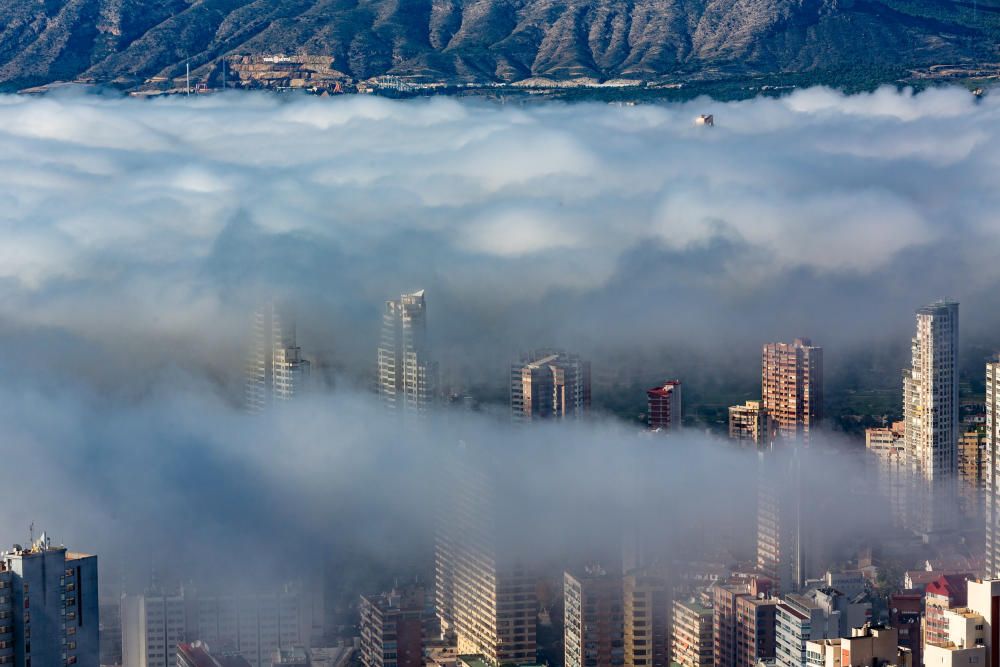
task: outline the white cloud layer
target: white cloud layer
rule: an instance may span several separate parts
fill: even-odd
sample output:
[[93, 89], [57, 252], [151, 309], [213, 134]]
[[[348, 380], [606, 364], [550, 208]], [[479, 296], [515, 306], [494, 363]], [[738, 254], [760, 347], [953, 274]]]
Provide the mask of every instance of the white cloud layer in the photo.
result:
[[[944, 89], [915, 94], [885, 89], [851, 98], [827, 89], [809, 89], [778, 99], [637, 106], [539, 104], [523, 107], [446, 99], [404, 103], [363, 96], [330, 100], [241, 95], [148, 101], [82, 96], [0, 97], [0, 319], [19, 332], [42, 326], [103, 343], [171, 338], [180, 357], [216, 354], [240, 329], [240, 319], [262, 286], [298, 295], [338, 340], [341, 362], [352, 365], [370, 337], [380, 300], [414, 286], [428, 287], [438, 311], [438, 336], [449, 346], [476, 348], [487, 330], [511, 346], [547, 343], [566, 334], [582, 345], [632, 346], [644, 330], [668, 331], [673, 339], [718, 343], [737, 321], [752, 339], [808, 333], [855, 342], [852, 332], [903, 332], [913, 306], [946, 294], [964, 299], [972, 331], [987, 331], [996, 323], [999, 266], [988, 250], [1000, 247], [1000, 97], [977, 101], [964, 90]], [[631, 311], [596, 331], [590, 318], [605, 305]], [[766, 310], [790, 283], [797, 297], [782, 314]], [[716, 128], [695, 128], [691, 119], [702, 111], [716, 114]], [[498, 315], [522, 314], [497, 328]], [[844, 316], [870, 320], [843, 326]]]

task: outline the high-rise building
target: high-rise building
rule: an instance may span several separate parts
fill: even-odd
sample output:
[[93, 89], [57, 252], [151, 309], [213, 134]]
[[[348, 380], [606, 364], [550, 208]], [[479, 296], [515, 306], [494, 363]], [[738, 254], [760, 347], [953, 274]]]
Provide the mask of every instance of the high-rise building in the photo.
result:
[[775, 632], [777, 599], [749, 595], [738, 598], [736, 611], [737, 621], [737, 649], [735, 667], [757, 667], [759, 660], [775, 659]]
[[647, 425], [650, 430], [664, 433], [679, 429], [682, 425], [681, 381], [677, 380], [668, 380], [663, 385], [647, 390]]
[[522, 422], [552, 418], [580, 418], [589, 413], [591, 398], [591, 376], [590, 363], [583, 360], [577, 355], [554, 350], [542, 350], [523, 355], [519, 362], [512, 364], [510, 398], [512, 416], [515, 421]]
[[667, 667], [670, 661], [670, 648], [671, 606], [670, 591], [665, 578], [653, 573], [638, 572], [626, 575], [624, 579], [623, 591], [624, 613], [624, 663], [626, 667]]
[[507, 532], [510, 528], [502, 519], [504, 514], [502, 489], [497, 488], [495, 476], [481, 465], [468, 462], [469, 451], [461, 450], [442, 473], [440, 519], [435, 551], [436, 610], [443, 634], [454, 637], [459, 654], [480, 655], [491, 665], [532, 664], [536, 661], [537, 577], [525, 565], [520, 550], [523, 546]]
[[122, 664], [122, 632], [119, 600], [109, 601], [105, 600], [100, 603], [100, 626], [99, 630], [100, 644], [100, 665], [105, 666], [117, 666]]
[[610, 573], [598, 566], [589, 566], [581, 573], [564, 572], [564, 663], [566, 667], [608, 667], [624, 664], [624, 652], [623, 583], [621, 577]]
[[413, 585], [376, 596], [361, 596], [360, 608], [361, 660], [364, 667], [423, 667], [424, 662], [423, 649], [424, 645], [423, 628], [424, 596], [423, 587]]
[[888, 502], [890, 515], [896, 525], [903, 525], [905, 519], [907, 492], [910, 479], [909, 462], [906, 452], [904, 438], [904, 421], [893, 422], [891, 427], [868, 428], [865, 433], [866, 439], [866, 448], [869, 458], [870, 468], [873, 473], [871, 481], [877, 486], [880, 494]]
[[430, 357], [427, 329], [426, 303], [424, 289], [410, 294], [403, 294], [399, 299], [386, 302], [377, 357], [377, 393], [385, 407], [402, 415], [424, 415], [432, 405], [437, 394], [438, 366]]
[[120, 613], [122, 624], [122, 667], [172, 667], [176, 661], [177, 646], [188, 640], [188, 606], [182, 593], [170, 594], [152, 592], [145, 595], [122, 595]]
[[288, 400], [303, 392], [310, 373], [310, 363], [301, 357], [301, 349], [296, 344], [296, 334], [295, 323], [289, 307], [270, 302], [255, 310], [252, 325], [252, 339], [247, 369], [246, 392], [247, 409], [252, 413], [261, 413], [277, 402]]
[[274, 650], [281, 647], [309, 646], [312, 623], [310, 601], [297, 586], [289, 585], [280, 590], [234, 595], [216, 595], [186, 591], [168, 593], [152, 590], [142, 595], [127, 595], [122, 597], [123, 667], [157, 667], [173, 665], [178, 644], [184, 641], [201, 640], [215, 651], [240, 654], [253, 667], [268, 667]]
[[984, 480], [985, 493], [986, 545], [986, 576], [991, 577], [1000, 577], [1000, 360], [986, 364], [986, 462]]
[[987, 439], [985, 428], [967, 431], [961, 435], [958, 448], [958, 468], [959, 502], [964, 516], [979, 523], [984, 517], [984, 504], [985, 484], [988, 466]]
[[800, 338], [791, 343], [770, 343], [763, 346], [762, 363], [762, 405], [772, 421], [778, 437], [800, 441], [808, 446], [811, 435], [823, 417], [823, 351], [821, 347], [813, 346], [810, 340]]
[[958, 356], [959, 304], [954, 302], [938, 302], [919, 309], [916, 314], [916, 334], [912, 339], [911, 351], [912, 363], [903, 376], [905, 444], [913, 478], [907, 503], [907, 527], [922, 534], [940, 533], [956, 527], [956, 487], [958, 431]]
[[736, 405], [729, 407], [729, 437], [743, 445], [753, 445], [759, 448], [766, 448], [770, 444], [771, 430], [771, 422], [767, 412], [761, 401], [747, 401], [742, 405]]
[[28, 550], [15, 545], [14, 549], [0, 553], [0, 664], [13, 664], [19, 667], [62, 667], [69, 665], [96, 667], [100, 664], [98, 583], [97, 556], [68, 552], [64, 546], [53, 546], [44, 533]]
[[683, 667], [711, 667], [713, 663], [713, 610], [694, 599], [674, 601], [673, 608], [672, 649], [672, 662]]
[[791, 592], [799, 589], [806, 577], [802, 513], [801, 465], [799, 453], [794, 451], [758, 451], [757, 542], [757, 571], [772, 582], [774, 594]]
[[777, 667], [807, 667], [806, 645], [808, 641], [830, 637], [828, 618], [824, 610], [811, 597], [795, 594], [788, 594], [783, 597], [775, 611], [775, 658]]
[[738, 651], [737, 632], [737, 604], [739, 599], [749, 595], [750, 587], [743, 583], [732, 583], [730, 584], [714, 584], [711, 589], [713, 600], [713, 642], [714, 664], [735, 666]]

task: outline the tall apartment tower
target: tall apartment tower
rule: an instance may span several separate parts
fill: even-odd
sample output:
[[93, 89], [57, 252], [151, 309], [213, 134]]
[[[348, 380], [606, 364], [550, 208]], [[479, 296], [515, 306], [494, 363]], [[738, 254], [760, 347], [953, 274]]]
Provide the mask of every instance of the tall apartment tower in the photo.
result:
[[798, 451], [759, 452], [757, 525], [757, 571], [771, 581], [774, 593], [788, 593], [799, 589], [805, 578], [805, 551], [802, 515], [801, 462]]
[[19, 667], [63, 667], [70, 664], [85, 667], [98, 667], [100, 663], [98, 582], [97, 556], [69, 552], [64, 546], [53, 547], [45, 534], [27, 550], [15, 545], [13, 550], [0, 554], [0, 617], [5, 619], [0, 627], [0, 663], [13, 664]]
[[740, 648], [737, 641], [738, 620], [737, 615], [737, 605], [740, 598], [748, 596], [750, 589], [749, 585], [737, 582], [726, 584], [715, 584], [710, 588], [713, 599], [713, 642], [714, 664], [720, 666], [735, 666], [738, 652]]
[[904, 440], [913, 480], [910, 487], [911, 497], [907, 503], [907, 527], [919, 533], [928, 534], [949, 530], [956, 526], [957, 482], [957, 452], [959, 431], [958, 364], [959, 304], [954, 302], [938, 302], [916, 310], [916, 332], [911, 345], [912, 365], [903, 373], [903, 388]]
[[301, 349], [296, 344], [296, 332], [294, 319], [289, 308], [270, 301], [256, 310], [253, 316], [251, 345], [246, 374], [246, 406], [251, 413], [262, 413], [277, 402], [289, 400], [302, 393], [309, 376], [310, 364], [301, 357]]
[[436, 611], [444, 634], [455, 638], [459, 654], [481, 654], [488, 663], [496, 666], [510, 664], [534, 664], [536, 659], [537, 577], [526, 567], [518, 549], [523, 548], [516, 536], [509, 534], [515, 527], [504, 521], [502, 489], [497, 488], [495, 475], [467, 459], [472, 454], [461, 448], [442, 473], [440, 519], [435, 548]]
[[776, 646], [775, 639], [777, 599], [755, 596], [744, 596], [737, 599], [737, 651], [735, 667], [756, 667], [761, 660], [774, 659]]
[[809, 339], [800, 338], [791, 343], [770, 343], [763, 346], [762, 361], [762, 405], [772, 421], [778, 437], [800, 441], [807, 446], [811, 435], [823, 417], [823, 352], [821, 347], [813, 346]]
[[647, 425], [650, 430], [665, 433], [679, 429], [682, 425], [681, 380], [668, 380], [663, 385], [647, 390]]
[[420, 586], [410, 586], [377, 596], [362, 596], [360, 604], [361, 660], [364, 667], [423, 667], [424, 662], [423, 649], [424, 644], [423, 631], [424, 591]]
[[687, 601], [681, 600], [675, 601], [673, 607], [672, 642], [672, 662], [682, 667], [713, 667], [713, 610], [692, 599]]
[[512, 417], [517, 423], [551, 418], [580, 418], [589, 413], [591, 398], [591, 374], [590, 363], [577, 355], [555, 350], [541, 350], [523, 355], [519, 362], [512, 364], [510, 398]]
[[984, 483], [985, 491], [986, 542], [987, 546], [986, 563], [986, 577], [1000, 577], [1000, 360], [986, 364], [986, 405], [987, 409], [986, 434], [987, 457]]
[[737, 441], [742, 446], [752, 445], [759, 449], [765, 449], [769, 446], [771, 437], [771, 422], [766, 409], [763, 406], [762, 401], [747, 401], [742, 405], [735, 405], [728, 408], [729, 426], [728, 430], [730, 439]]
[[888, 503], [891, 517], [895, 525], [902, 526], [905, 522], [907, 491], [910, 479], [909, 470], [909, 461], [906, 455], [905, 439], [905, 422], [899, 421], [888, 427], [868, 428], [865, 433], [869, 467], [873, 473], [871, 481]]
[[187, 605], [182, 594], [153, 594], [144, 595], [123, 595], [121, 599], [122, 645], [122, 666], [127, 667], [171, 667], [175, 664], [178, 645], [188, 640]]
[[437, 390], [438, 366], [430, 360], [427, 330], [426, 301], [424, 289], [410, 294], [403, 294], [399, 299], [386, 302], [377, 357], [377, 394], [385, 407], [402, 415], [416, 415], [425, 414], [433, 403]]
[[625, 576], [623, 588], [624, 624], [624, 663], [626, 667], [666, 667], [670, 664], [672, 603], [669, 586], [665, 578], [654, 573], [638, 572]]
[[598, 566], [591, 566], [579, 573], [564, 572], [564, 663], [566, 667], [612, 667], [624, 664], [624, 627], [622, 578], [606, 571]]

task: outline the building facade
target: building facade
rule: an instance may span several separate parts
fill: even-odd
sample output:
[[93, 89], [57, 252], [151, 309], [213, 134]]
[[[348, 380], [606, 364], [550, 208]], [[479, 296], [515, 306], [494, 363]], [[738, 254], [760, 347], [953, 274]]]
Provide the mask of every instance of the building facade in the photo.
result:
[[64, 546], [53, 546], [44, 533], [29, 549], [16, 545], [12, 550], [0, 553], [0, 664], [11, 664], [17, 667], [64, 667], [68, 665], [96, 667], [100, 664], [98, 579], [97, 556], [69, 552]]
[[736, 667], [756, 667], [760, 660], [775, 659], [775, 636], [777, 599], [750, 595], [737, 598], [736, 614], [737, 618], [737, 637]]
[[624, 664], [624, 629], [623, 582], [621, 577], [609, 573], [601, 567], [592, 566], [579, 573], [564, 572], [564, 663], [566, 667], [610, 667]]
[[423, 667], [424, 659], [423, 615], [424, 611], [424, 590], [418, 586], [409, 586], [376, 596], [362, 596], [359, 604], [360, 622], [360, 658], [364, 667]]
[[512, 418], [516, 422], [525, 422], [543, 419], [581, 418], [589, 413], [591, 401], [591, 364], [577, 355], [555, 350], [540, 350], [523, 356], [511, 368], [510, 401]]
[[680, 380], [668, 380], [663, 385], [647, 390], [647, 426], [652, 431], [665, 433], [682, 428], [682, 396]]
[[951, 530], [956, 527], [957, 451], [959, 430], [958, 363], [959, 307], [956, 302], [938, 302], [919, 309], [916, 314], [916, 333], [911, 342], [911, 367], [904, 372], [903, 381], [905, 435], [904, 439], [912, 477], [907, 505], [907, 527], [921, 535]]
[[683, 667], [711, 667], [713, 663], [713, 609], [693, 600], [675, 600], [673, 607], [672, 662]]
[[427, 317], [425, 292], [421, 290], [410, 294], [402, 294], [399, 300], [386, 301], [377, 356], [377, 393], [383, 405], [388, 409], [402, 415], [424, 415], [436, 399], [438, 388], [438, 366], [431, 358], [427, 333]]
[[811, 435], [823, 418], [823, 349], [812, 345], [809, 339], [800, 338], [791, 343], [770, 343], [763, 346], [762, 361], [762, 404], [773, 423], [777, 437], [789, 440], [797, 440], [808, 446]]
[[730, 406], [728, 410], [729, 419], [728, 424], [729, 437], [743, 445], [752, 445], [758, 448], [768, 448], [771, 438], [771, 421], [761, 401], [747, 401], [742, 405]]
[[294, 317], [289, 307], [270, 301], [256, 310], [253, 315], [251, 334], [251, 343], [246, 373], [246, 409], [252, 413], [261, 413], [276, 403], [289, 400], [303, 393], [310, 374], [310, 363], [302, 357], [301, 350], [296, 343], [296, 330]]
[[986, 577], [1000, 577], [1000, 360], [986, 364], [986, 459], [984, 479], [985, 494], [984, 501], [984, 514], [986, 525]]
[[904, 440], [905, 422], [899, 421], [893, 423], [890, 427], [868, 428], [865, 433], [868, 462], [873, 473], [871, 482], [877, 485], [880, 495], [886, 500], [892, 520], [898, 526], [902, 526], [905, 522], [907, 491], [910, 479], [909, 464]]
[[624, 628], [624, 664], [628, 667], [668, 667], [670, 660], [670, 634], [672, 605], [669, 588], [664, 577], [652, 573], [636, 573], [625, 576], [623, 588]]

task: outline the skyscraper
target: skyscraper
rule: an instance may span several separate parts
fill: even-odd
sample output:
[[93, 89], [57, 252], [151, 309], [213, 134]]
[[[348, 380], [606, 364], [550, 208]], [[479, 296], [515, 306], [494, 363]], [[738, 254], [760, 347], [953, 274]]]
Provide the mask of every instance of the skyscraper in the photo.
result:
[[523, 356], [519, 362], [512, 364], [510, 399], [513, 420], [520, 422], [551, 418], [577, 418], [585, 416], [589, 412], [591, 399], [591, 376], [590, 363], [583, 360], [577, 355], [555, 350], [540, 350]]
[[747, 401], [742, 405], [735, 405], [728, 408], [729, 421], [728, 426], [729, 437], [743, 445], [752, 444], [759, 448], [765, 448], [770, 444], [771, 424], [767, 411], [763, 406], [761, 401]]
[[987, 550], [986, 557], [986, 576], [991, 577], [1000, 577], [1000, 360], [986, 364], [986, 405], [987, 409], [986, 436], [987, 459], [985, 466], [985, 501], [986, 539]]
[[805, 578], [805, 560], [803, 538], [801, 473], [801, 460], [798, 451], [779, 451], [759, 452], [757, 525], [757, 571], [771, 581], [775, 593], [786, 593], [798, 590]]
[[590, 566], [580, 573], [564, 572], [564, 663], [566, 667], [612, 667], [624, 664], [624, 631], [622, 578], [596, 566]]
[[5, 619], [0, 628], [0, 663], [12, 663], [20, 667], [62, 667], [68, 665], [97, 667], [100, 661], [99, 628], [98, 573], [96, 556], [70, 552], [63, 546], [53, 546], [44, 534], [28, 550], [16, 545], [14, 549], [0, 554], [0, 618]]
[[385, 407], [400, 414], [425, 414], [433, 402], [437, 391], [437, 365], [430, 360], [427, 332], [425, 292], [421, 290], [410, 294], [403, 294], [399, 299], [386, 302], [377, 357], [377, 394]]
[[366, 667], [424, 667], [423, 640], [424, 590], [419, 586], [412, 585], [377, 596], [362, 596], [360, 604], [361, 663]]
[[624, 579], [623, 593], [624, 611], [624, 663], [626, 667], [668, 667], [670, 660], [672, 602], [668, 583], [664, 577], [652, 572], [638, 572], [627, 575]]
[[823, 417], [823, 349], [812, 345], [809, 339], [800, 338], [791, 343], [770, 343], [763, 346], [762, 361], [762, 405], [772, 421], [778, 437], [800, 441], [807, 446], [811, 435]]
[[907, 527], [920, 533], [929, 534], [954, 528], [956, 523], [958, 419], [958, 303], [941, 301], [921, 308], [916, 313], [916, 334], [912, 339], [911, 349], [912, 365], [903, 374], [904, 440], [913, 480], [907, 505]]
[[904, 438], [905, 426], [903, 421], [895, 422], [890, 427], [866, 428], [866, 450], [871, 473], [872, 481], [877, 487], [880, 494], [888, 503], [893, 523], [901, 527], [905, 522], [907, 491], [910, 478], [909, 471], [909, 463], [906, 453]]
[[288, 307], [270, 301], [256, 310], [253, 316], [251, 345], [247, 368], [246, 397], [247, 409], [252, 413], [261, 413], [277, 402], [288, 400], [302, 393], [310, 372], [310, 363], [301, 357], [301, 349], [296, 344], [296, 332], [294, 319]]
[[650, 430], [662, 432], [667, 432], [679, 429], [682, 425], [681, 381], [677, 380], [668, 380], [663, 385], [647, 390], [647, 425]]
[[692, 599], [675, 601], [673, 607], [672, 640], [672, 662], [683, 667], [711, 667], [713, 663], [713, 610]]
[[536, 658], [537, 578], [525, 565], [519, 550], [524, 548], [518, 535], [510, 533], [518, 529], [504, 521], [504, 496], [489, 463], [469, 461], [471, 453], [463, 446], [442, 472], [440, 522], [435, 548], [436, 610], [444, 634], [454, 637], [459, 654], [480, 654], [491, 665], [533, 664]]

